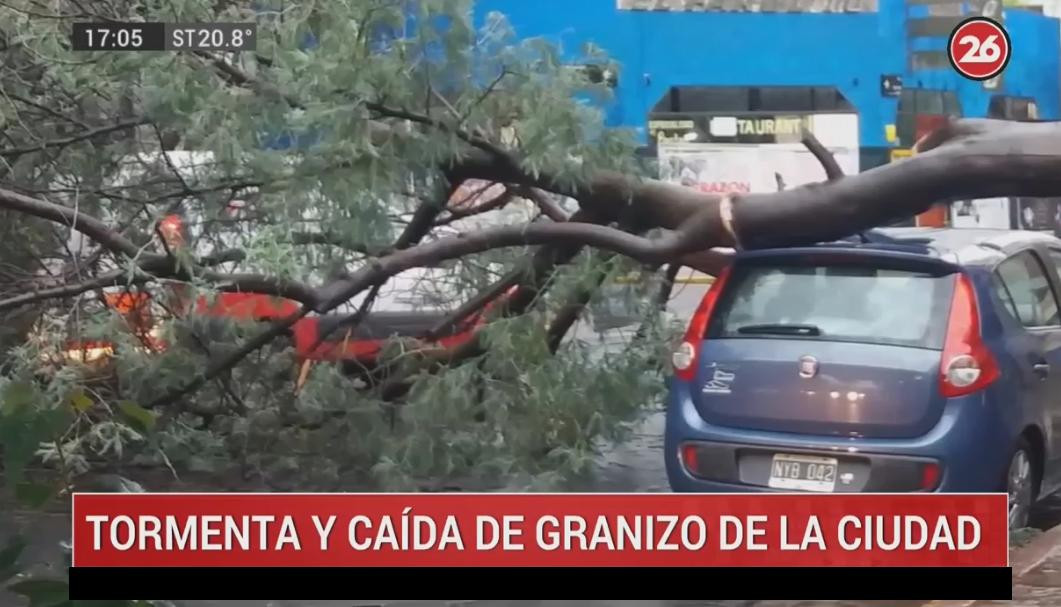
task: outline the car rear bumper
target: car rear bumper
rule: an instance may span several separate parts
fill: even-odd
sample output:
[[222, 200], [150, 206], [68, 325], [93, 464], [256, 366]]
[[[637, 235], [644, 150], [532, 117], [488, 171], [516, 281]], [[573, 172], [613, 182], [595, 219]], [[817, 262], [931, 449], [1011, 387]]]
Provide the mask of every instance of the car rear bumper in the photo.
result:
[[[934, 458], [900, 455], [853, 453], [845, 451], [785, 447], [781, 452], [791, 455], [805, 455], [836, 460], [835, 493], [931, 491], [938, 487], [940, 462]], [[770, 473], [774, 455], [780, 451], [774, 446], [695, 441], [683, 441], [681, 449], [693, 450], [693, 458], [684, 458], [683, 470], [691, 480], [730, 486], [749, 486], [769, 489]]]
[[[709, 424], [699, 415], [687, 391], [681, 385], [672, 387], [668, 400], [664, 459], [672, 490], [688, 492], [760, 492], [783, 491], [769, 486], [769, 473], [774, 454], [809, 455], [835, 459], [838, 465], [835, 492], [900, 492], [923, 491], [960, 492], [990, 492], [998, 490], [1013, 439], [1007, 421], [998, 416], [983, 394], [949, 400], [940, 421], [924, 436], [905, 439], [873, 439], [853, 437], [821, 436], [739, 429]], [[936, 481], [926, 490], [923, 476], [927, 464], [937, 464]], [[681, 449], [690, 444], [696, 452], [695, 463], [685, 464]]]

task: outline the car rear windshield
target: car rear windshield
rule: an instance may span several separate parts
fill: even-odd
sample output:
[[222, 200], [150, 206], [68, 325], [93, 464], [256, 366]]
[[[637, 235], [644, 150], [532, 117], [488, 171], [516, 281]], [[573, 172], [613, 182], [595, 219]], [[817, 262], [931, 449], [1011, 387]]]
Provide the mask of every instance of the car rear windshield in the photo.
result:
[[850, 265], [840, 265], [748, 265], [736, 267], [708, 330], [710, 338], [791, 338], [883, 344], [942, 349], [954, 276], [936, 276], [927, 273]]

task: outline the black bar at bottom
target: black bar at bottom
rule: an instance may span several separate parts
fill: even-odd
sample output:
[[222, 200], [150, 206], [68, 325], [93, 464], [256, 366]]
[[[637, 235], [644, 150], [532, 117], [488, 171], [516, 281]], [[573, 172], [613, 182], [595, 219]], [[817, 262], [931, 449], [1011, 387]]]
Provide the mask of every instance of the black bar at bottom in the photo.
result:
[[70, 598], [76, 600], [238, 600], [349, 600], [353, 596], [403, 595], [408, 600], [440, 600], [441, 596], [475, 593], [502, 596], [510, 592], [523, 596], [530, 590], [565, 588], [565, 595], [580, 594], [597, 599], [608, 590], [619, 590], [630, 599], [650, 599], [673, 590], [698, 591], [713, 600], [1010, 600], [1012, 596], [1012, 568], [583, 568], [98, 568], [74, 567], [70, 569]]

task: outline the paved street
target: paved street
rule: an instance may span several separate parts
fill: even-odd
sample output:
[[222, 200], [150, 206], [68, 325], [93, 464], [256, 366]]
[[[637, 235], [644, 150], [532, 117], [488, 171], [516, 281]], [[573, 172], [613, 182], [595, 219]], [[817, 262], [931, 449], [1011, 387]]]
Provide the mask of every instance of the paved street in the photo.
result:
[[1041, 564], [1028, 573], [1015, 579], [1013, 590], [1013, 602], [1006, 603], [990, 602], [984, 602], [976, 603], [977, 606], [996, 605], [1009, 605], [1013, 607], [1044, 607], [1061, 605], [1061, 546], [1055, 546], [1051, 555]]
[[1018, 607], [1044, 607], [1061, 605], [1061, 528], [1054, 528], [1015, 553], [1010, 559], [1014, 570], [1013, 593], [1013, 601], [987, 601], [941, 602], [933, 603], [925, 607], [999, 607], [1003, 606]]

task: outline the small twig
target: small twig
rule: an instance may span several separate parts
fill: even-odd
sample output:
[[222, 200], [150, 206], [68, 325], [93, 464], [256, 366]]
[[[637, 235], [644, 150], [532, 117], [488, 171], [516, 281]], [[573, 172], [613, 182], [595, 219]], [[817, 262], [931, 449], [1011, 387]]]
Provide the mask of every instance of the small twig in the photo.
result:
[[502, 68], [501, 72], [490, 85], [489, 84], [479, 96], [465, 111], [458, 119], [458, 127], [462, 127], [474, 110], [485, 101], [506, 76], [511, 75], [507, 68]]
[[804, 145], [819, 162], [823, 168], [829, 181], [833, 181], [844, 177], [844, 173], [834, 156], [815, 136], [810, 130], [804, 128], [801, 140]]
[[[237, 394], [230, 381], [227, 377], [219, 376], [216, 379], [217, 384], [222, 390], [233, 401], [235, 411], [241, 415], [245, 415], [248, 410], [247, 406], [243, 399]], [[193, 329], [189, 328], [188, 332], [192, 339], [209, 359], [213, 357], [213, 352], [199, 334]], [[158, 305], [173, 318], [179, 317], [171, 308], [161, 301], [157, 301]]]
[[0, 156], [6, 159], [15, 158], [28, 153], [38, 152], [55, 147], [64, 147], [85, 140], [117, 131], [136, 127], [146, 123], [146, 119], [140, 118], [107, 126], [95, 128], [70, 137], [45, 141], [36, 145], [10, 149], [0, 150]]
[[513, 192], [507, 190], [495, 197], [477, 205], [466, 208], [462, 208], [450, 209], [449, 213], [446, 217], [435, 222], [435, 226], [446, 226], [459, 220], [478, 215], [502, 208], [512, 201], [516, 197]]
[[348, 315], [332, 325], [328, 330], [319, 334], [317, 339], [308, 351], [311, 353], [321, 346], [332, 334], [341, 329], [348, 329], [348, 333], [365, 319], [378, 296], [384, 282], [380, 282], [372, 287], [357, 311], [352, 314]]
[[541, 192], [532, 187], [522, 187], [517, 190], [519, 194], [529, 199], [537, 205], [541, 212], [555, 222], [565, 222], [569, 220], [569, 215], [558, 205]]
[[56, 436], [53, 438], [55, 445], [57, 458], [59, 462], [63, 486], [67, 493], [72, 493], [73, 488], [70, 471], [65, 456], [62, 444], [62, 436]]
[[608, 275], [609, 262], [616, 257], [612, 254], [602, 259], [599, 266], [595, 270], [586, 287], [579, 290], [559, 311], [547, 330], [547, 343], [550, 353], [556, 354], [565, 337], [583, 313], [595, 293], [600, 287]]
[[277, 338], [286, 333], [299, 321], [311, 313], [312, 309], [304, 306], [300, 311], [276, 322], [269, 328], [248, 341], [241, 347], [221, 360], [210, 365], [204, 372], [181, 387], [166, 393], [150, 402], [146, 407], [151, 408], [164, 407], [198, 390], [207, 382], [232, 369], [250, 354], [267, 345]]
[[87, 130], [93, 128], [83, 122], [32, 100], [9, 92], [2, 93], [10, 99], [31, 106], [56, 118], [70, 122]]

